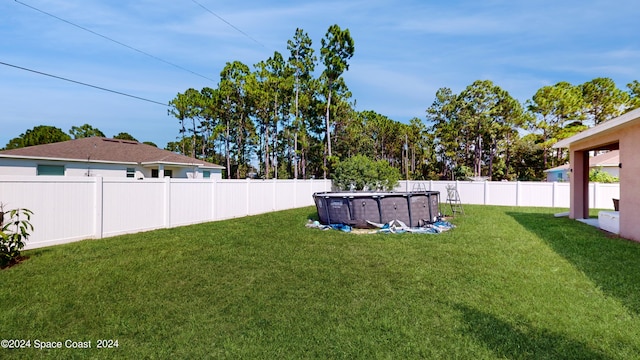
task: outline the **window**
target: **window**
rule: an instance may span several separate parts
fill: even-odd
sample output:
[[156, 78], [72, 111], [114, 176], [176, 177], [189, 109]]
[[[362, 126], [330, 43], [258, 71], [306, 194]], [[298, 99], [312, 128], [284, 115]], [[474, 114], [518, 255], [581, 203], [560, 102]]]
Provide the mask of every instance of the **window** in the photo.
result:
[[[157, 169], [152, 169], [152, 173], [151, 177], [154, 178], [158, 178], [159, 176], [159, 170]], [[172, 177], [172, 170], [164, 170], [164, 177]]]
[[126, 177], [129, 178], [134, 178], [135, 176], [135, 168], [127, 168], [126, 171]]
[[210, 178], [211, 176], [210, 171], [205, 170], [204, 172], [203, 170], [203, 178]]
[[63, 165], [37, 165], [37, 175], [40, 176], [64, 176], [64, 172], [65, 170]]

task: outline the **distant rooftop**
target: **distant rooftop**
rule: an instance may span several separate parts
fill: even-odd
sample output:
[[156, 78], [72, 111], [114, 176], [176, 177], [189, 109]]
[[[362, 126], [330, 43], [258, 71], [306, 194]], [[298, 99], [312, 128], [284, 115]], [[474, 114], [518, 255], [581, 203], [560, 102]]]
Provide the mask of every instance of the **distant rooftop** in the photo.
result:
[[224, 167], [216, 164], [178, 154], [149, 145], [133, 141], [98, 137], [90, 137], [49, 144], [39, 145], [16, 149], [0, 151], [0, 157], [13, 158], [42, 159], [93, 162], [116, 163], [157, 164], [169, 164], [181, 166], [195, 166], [209, 168], [225, 169]]

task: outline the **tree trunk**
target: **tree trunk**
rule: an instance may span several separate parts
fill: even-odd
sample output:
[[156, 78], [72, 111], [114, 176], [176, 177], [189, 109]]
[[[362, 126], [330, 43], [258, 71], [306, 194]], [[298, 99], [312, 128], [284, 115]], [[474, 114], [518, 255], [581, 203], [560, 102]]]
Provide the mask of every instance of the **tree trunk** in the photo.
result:
[[[328, 99], [327, 103], [326, 114], [326, 128], [327, 146], [327, 150], [328, 156], [332, 156], [331, 142], [330, 133], [330, 107], [331, 103], [332, 93], [331, 89], [329, 89]], [[326, 159], [325, 162], [326, 164]]]
[[231, 178], [231, 173], [230, 154], [230, 146], [229, 142], [230, 134], [230, 122], [228, 118], [227, 118], [226, 122], [225, 139], [225, 149], [226, 167], [227, 179]]
[[269, 137], [270, 139], [269, 132], [269, 127], [267, 122], [265, 125], [265, 134], [264, 139], [265, 145], [264, 143], [265, 149], [264, 161], [265, 163], [265, 179], [269, 179], [270, 170], [269, 157]]
[[298, 158], [298, 148], [297, 150], [298, 144], [298, 132], [296, 131], [294, 135], [294, 155], [293, 159], [294, 165], [294, 179], [297, 179], [298, 177], [298, 167], [299, 163]]
[[489, 172], [488, 177], [489, 175], [489, 180], [492, 181], [493, 180], [492, 175], [493, 177], [493, 162], [495, 154], [497, 147], [497, 139], [494, 138], [492, 142], [492, 146], [490, 151], [489, 168]]

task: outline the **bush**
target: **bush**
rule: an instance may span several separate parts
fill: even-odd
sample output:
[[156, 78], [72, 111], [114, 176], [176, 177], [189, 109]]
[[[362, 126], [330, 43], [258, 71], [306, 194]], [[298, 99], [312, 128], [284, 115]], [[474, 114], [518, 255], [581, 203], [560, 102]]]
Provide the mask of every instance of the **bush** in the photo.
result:
[[20, 252], [24, 247], [27, 240], [30, 235], [30, 231], [33, 231], [33, 227], [30, 221], [32, 213], [29, 209], [16, 209], [5, 212], [2, 205], [0, 203], [0, 267], [5, 267], [10, 265], [19, 259]]
[[619, 178], [612, 175], [604, 171], [603, 172], [601, 168], [594, 168], [596, 169], [591, 169], [589, 173], [589, 182], [606, 183], [615, 183], [619, 182]]
[[398, 170], [390, 166], [387, 162], [382, 160], [374, 161], [365, 156], [360, 155], [356, 155], [338, 163], [333, 174], [333, 179], [336, 186], [342, 190], [391, 190], [396, 187], [400, 178], [400, 174]]

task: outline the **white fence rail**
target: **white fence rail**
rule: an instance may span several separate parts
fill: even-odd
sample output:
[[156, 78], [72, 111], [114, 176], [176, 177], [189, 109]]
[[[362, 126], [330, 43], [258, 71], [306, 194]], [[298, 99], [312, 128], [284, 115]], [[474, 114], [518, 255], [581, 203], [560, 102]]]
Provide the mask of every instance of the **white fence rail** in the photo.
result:
[[91, 238], [102, 238], [116, 235], [225, 219], [313, 205], [312, 193], [331, 190], [331, 182], [327, 180], [261, 180], [153, 179], [139, 180], [95, 177], [54, 177], [42, 176], [18, 177], [0, 176], [0, 202], [5, 205], [5, 210], [16, 208], [28, 208], [34, 212], [32, 223], [35, 229], [26, 245], [27, 249], [71, 242]]
[[[331, 182], [327, 180], [266, 180], [148, 179], [141, 181], [130, 179], [93, 177], [0, 176], [0, 203], [5, 204], [5, 210], [16, 208], [27, 208], [35, 212], [32, 221], [35, 228], [26, 248], [34, 248], [76, 241], [91, 238], [100, 238], [136, 232], [232, 218], [313, 205], [312, 193], [331, 190]], [[569, 183], [520, 182], [402, 181], [395, 190], [400, 191], [419, 189], [440, 191], [442, 203], [446, 200], [446, 185], [456, 185], [463, 204], [554, 207], [569, 208]], [[590, 208], [613, 208], [612, 198], [619, 198], [619, 184], [597, 184], [591, 183], [589, 189]]]
[[[473, 204], [542, 207], [553, 207], [568, 208], [570, 204], [570, 186], [568, 182], [492, 182], [488, 181], [482, 182], [456, 181], [401, 181], [395, 191], [410, 191], [416, 189], [423, 189], [441, 192], [441, 201], [445, 202], [447, 195], [446, 186], [457, 186], [462, 204]], [[589, 208], [613, 209], [613, 198], [619, 199], [620, 192], [618, 183], [611, 184], [589, 183]]]

